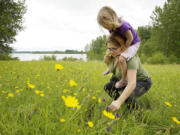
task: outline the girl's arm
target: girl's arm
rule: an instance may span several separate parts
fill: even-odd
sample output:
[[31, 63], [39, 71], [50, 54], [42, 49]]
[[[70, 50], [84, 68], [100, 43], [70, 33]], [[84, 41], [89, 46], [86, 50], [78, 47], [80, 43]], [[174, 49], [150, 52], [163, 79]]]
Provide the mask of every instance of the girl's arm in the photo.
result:
[[127, 49], [129, 47], [133, 40], [133, 36], [131, 31], [129, 29], [126, 33], [126, 36], [125, 34], [127, 41], [126, 39], [125, 48]]
[[111, 105], [107, 106], [111, 109], [113, 110], [111, 111], [115, 111], [119, 109], [120, 107], [125, 101], [132, 93], [134, 90], [136, 86], [136, 78], [137, 70], [135, 69], [131, 69], [127, 71], [127, 74], [128, 84], [124, 90], [119, 98], [111, 103]]

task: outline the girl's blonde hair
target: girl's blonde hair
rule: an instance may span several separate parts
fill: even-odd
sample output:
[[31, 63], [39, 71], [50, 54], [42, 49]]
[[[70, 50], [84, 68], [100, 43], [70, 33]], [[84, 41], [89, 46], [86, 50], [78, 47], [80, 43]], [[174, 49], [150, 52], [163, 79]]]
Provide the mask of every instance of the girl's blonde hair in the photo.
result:
[[112, 28], [116, 28], [119, 27], [120, 23], [118, 21], [118, 17], [116, 13], [111, 7], [105, 6], [103, 7], [102, 7], [99, 11], [97, 18], [98, 23], [102, 26], [104, 27], [104, 25], [111, 25], [114, 27]]

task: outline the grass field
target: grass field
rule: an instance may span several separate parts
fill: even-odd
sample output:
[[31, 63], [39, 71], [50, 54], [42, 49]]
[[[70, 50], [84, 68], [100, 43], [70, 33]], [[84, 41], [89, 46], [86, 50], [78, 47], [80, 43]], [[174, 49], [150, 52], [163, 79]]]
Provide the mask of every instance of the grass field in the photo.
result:
[[[105, 77], [101, 74], [106, 68], [105, 64], [101, 62], [84, 62], [40, 61], [23, 62], [13, 61], [5, 62], [1, 61], [0, 64], [0, 135], [64, 135], [107, 135], [105, 134], [117, 135], [180, 135], [180, 65], [144, 65], [150, 74], [153, 82], [152, 88], [144, 95], [138, 99], [141, 109], [130, 112], [127, 110], [126, 105], [122, 105], [119, 111], [120, 117], [116, 118], [110, 117], [115, 115], [115, 112], [107, 112], [108, 117], [103, 113], [106, 108], [113, 100], [107, 95], [103, 89], [104, 84], [108, 82], [111, 76], [109, 75]], [[63, 66], [59, 70], [55, 69], [55, 64], [59, 64]]]

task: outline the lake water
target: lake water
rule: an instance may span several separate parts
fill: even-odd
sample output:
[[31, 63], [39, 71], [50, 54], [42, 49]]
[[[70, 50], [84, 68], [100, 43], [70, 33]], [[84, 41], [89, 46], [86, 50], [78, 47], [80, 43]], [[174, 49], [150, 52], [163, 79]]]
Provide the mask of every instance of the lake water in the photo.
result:
[[11, 56], [14, 57], [18, 57], [20, 61], [24, 61], [39, 60], [41, 59], [45, 56], [52, 56], [52, 55], [56, 56], [56, 59], [59, 60], [63, 59], [65, 57], [71, 57], [84, 60], [85, 62], [87, 59], [87, 55], [85, 54], [38, 54], [24, 53], [12, 53]]

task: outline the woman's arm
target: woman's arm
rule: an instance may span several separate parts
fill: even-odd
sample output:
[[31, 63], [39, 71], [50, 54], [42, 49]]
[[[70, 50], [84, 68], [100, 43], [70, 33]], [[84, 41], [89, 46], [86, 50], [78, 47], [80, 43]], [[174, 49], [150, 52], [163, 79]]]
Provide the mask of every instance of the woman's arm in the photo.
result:
[[132, 93], [134, 90], [136, 86], [136, 78], [137, 70], [135, 69], [129, 69], [127, 72], [128, 85], [126, 87], [120, 97], [116, 100], [112, 102], [110, 106], [107, 106], [111, 109], [113, 110], [111, 111], [115, 111], [119, 109], [120, 107], [125, 101]]

